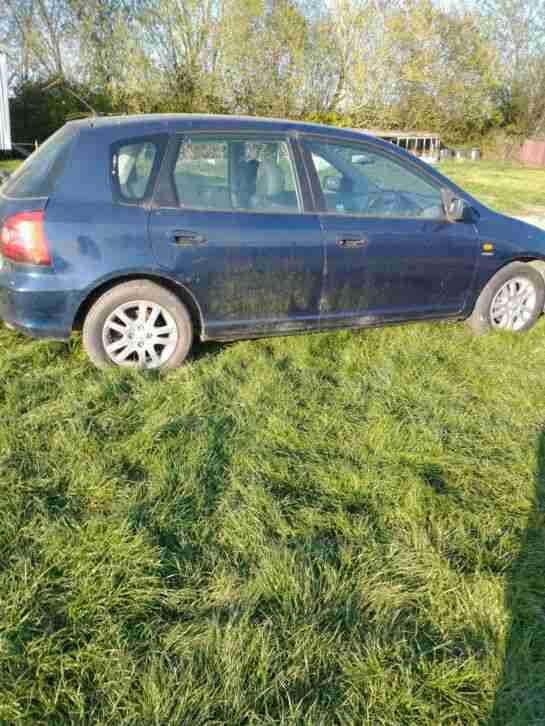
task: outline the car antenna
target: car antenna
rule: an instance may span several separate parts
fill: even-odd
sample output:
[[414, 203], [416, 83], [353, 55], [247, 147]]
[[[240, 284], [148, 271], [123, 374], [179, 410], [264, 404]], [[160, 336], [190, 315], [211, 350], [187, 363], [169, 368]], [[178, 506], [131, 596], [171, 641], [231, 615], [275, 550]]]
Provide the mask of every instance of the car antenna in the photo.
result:
[[42, 89], [44, 92], [52, 89], [60, 85], [63, 85], [65, 90], [78, 100], [91, 111], [93, 117], [98, 117], [99, 115], [95, 109], [83, 98], [72, 89], [65, 81], [63, 77], [59, 77], [48, 84]]

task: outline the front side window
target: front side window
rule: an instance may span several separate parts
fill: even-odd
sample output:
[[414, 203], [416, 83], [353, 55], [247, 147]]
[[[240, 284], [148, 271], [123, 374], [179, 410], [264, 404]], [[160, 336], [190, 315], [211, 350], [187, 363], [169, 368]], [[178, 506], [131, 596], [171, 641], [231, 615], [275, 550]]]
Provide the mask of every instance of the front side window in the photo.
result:
[[325, 143], [321, 141], [306, 140], [304, 144], [318, 179], [327, 211], [342, 214], [355, 214], [378, 217], [416, 217], [436, 219], [444, 216], [442, 196], [439, 188], [423, 176], [409, 169], [389, 156], [363, 146]]
[[283, 140], [272, 140], [195, 136], [188, 135], [181, 138], [175, 164], [172, 174], [173, 185], [179, 206], [191, 208], [217, 210], [244, 210], [260, 212], [299, 212], [300, 206], [293, 166], [288, 144]]
[[129, 140], [117, 144], [112, 151], [112, 175], [115, 201], [129, 204], [141, 204], [149, 195], [158, 171], [162, 154], [166, 143], [166, 137], [148, 137], [139, 139]]

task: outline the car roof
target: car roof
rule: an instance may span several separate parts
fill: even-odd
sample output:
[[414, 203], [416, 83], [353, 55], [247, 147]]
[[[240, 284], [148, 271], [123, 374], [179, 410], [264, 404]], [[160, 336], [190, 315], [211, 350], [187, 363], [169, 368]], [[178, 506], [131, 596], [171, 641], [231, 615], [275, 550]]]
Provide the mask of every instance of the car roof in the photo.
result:
[[85, 126], [89, 128], [103, 128], [114, 127], [138, 130], [138, 133], [146, 131], [156, 131], [161, 127], [166, 127], [170, 130], [188, 128], [195, 130], [234, 130], [239, 129], [248, 131], [288, 133], [309, 133], [320, 134], [355, 140], [368, 140], [383, 145], [387, 145], [377, 138], [354, 129], [344, 129], [329, 125], [276, 118], [271, 118], [236, 115], [178, 114], [142, 114], [136, 115], [102, 116], [85, 118], [71, 123]]

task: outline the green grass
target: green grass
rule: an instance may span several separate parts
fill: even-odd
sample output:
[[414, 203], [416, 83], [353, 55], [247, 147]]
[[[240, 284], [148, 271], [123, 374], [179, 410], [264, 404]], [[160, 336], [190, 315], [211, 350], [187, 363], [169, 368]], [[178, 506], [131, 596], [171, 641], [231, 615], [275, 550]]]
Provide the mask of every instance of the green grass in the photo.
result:
[[77, 338], [70, 345], [33, 341], [0, 328], [0, 724], [271, 724], [418, 726], [538, 726], [545, 715], [545, 542], [543, 535], [545, 504], [545, 318], [531, 334], [472, 337], [463, 325], [440, 323], [199, 347], [187, 365], [167, 377], [92, 369]]
[[0, 170], [12, 172], [19, 166], [21, 162], [17, 160], [0, 160]]
[[467, 161], [463, 162], [450, 161], [441, 163], [438, 168], [443, 173], [450, 177], [463, 188], [475, 195], [484, 203], [496, 210], [515, 215], [528, 215], [537, 214], [545, 217], [545, 168], [528, 168], [509, 163], [483, 161], [475, 163]]

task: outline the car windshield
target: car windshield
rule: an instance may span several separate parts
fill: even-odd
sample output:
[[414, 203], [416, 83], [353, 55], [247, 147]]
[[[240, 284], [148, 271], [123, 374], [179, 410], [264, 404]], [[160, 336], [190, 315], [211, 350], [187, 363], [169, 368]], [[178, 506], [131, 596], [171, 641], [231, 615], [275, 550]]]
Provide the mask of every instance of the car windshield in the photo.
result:
[[20, 168], [9, 179], [3, 191], [5, 196], [17, 198], [47, 197], [53, 190], [56, 182], [62, 172], [72, 143], [77, 133], [77, 127], [70, 125], [66, 125], [54, 134], [28, 158]]

